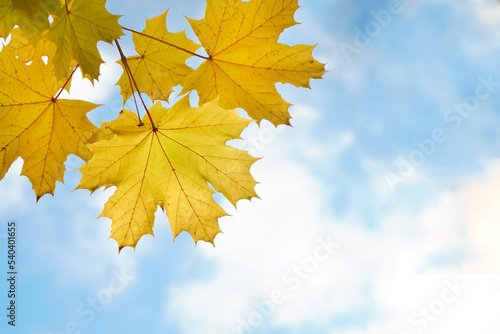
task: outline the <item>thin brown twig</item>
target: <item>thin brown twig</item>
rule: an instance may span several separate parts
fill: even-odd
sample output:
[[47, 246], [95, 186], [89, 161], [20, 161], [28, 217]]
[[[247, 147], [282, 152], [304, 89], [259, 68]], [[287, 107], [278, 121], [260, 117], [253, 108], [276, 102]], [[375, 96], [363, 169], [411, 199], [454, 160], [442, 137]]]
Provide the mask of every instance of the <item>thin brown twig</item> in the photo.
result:
[[[136, 112], [138, 116], [139, 122], [142, 123], [142, 119], [141, 118], [137, 101], [135, 94], [135, 90], [134, 86], [132, 82], [132, 74], [130, 69], [128, 65], [128, 62], [123, 60], [122, 54], [121, 53], [121, 58], [125, 68], [125, 71], [127, 75], [129, 81], [130, 87], [132, 93], [131, 94], [133, 98], [136, 109]], [[140, 91], [139, 94], [140, 96]]]
[[70, 81], [73, 75], [79, 66], [79, 63], [73, 70], [69, 77], [67, 79], [63, 86], [60, 89], [55, 97], [51, 100], [55, 102], [58, 99], [62, 92], [68, 84]]
[[[141, 93], [136, 82], [128, 65], [127, 60], [124, 54], [118, 41], [119, 40], [115, 40], [118, 49], [120, 54], [121, 60], [128, 75], [129, 79], [132, 89], [132, 96], [134, 96], [134, 100], [135, 100], [134, 91], [134, 87], [140, 99], [148, 117], [150, 120], [152, 127], [155, 132], [156, 128], [156, 127], [151, 116], [147, 107], [141, 95]], [[136, 102], [136, 106], [138, 114], [139, 115], [139, 112], [138, 107]], [[139, 119], [142, 124], [142, 122], [140, 116], [139, 117]]]
[[178, 49], [185, 52], [197, 57], [198, 57], [208, 61], [209, 57], [203, 56], [178, 46], [174, 44], [172, 44], [164, 40], [146, 34], [141, 32], [135, 31], [135, 30], [124, 27], [121, 28], [125, 30], [142, 36], [152, 39]]

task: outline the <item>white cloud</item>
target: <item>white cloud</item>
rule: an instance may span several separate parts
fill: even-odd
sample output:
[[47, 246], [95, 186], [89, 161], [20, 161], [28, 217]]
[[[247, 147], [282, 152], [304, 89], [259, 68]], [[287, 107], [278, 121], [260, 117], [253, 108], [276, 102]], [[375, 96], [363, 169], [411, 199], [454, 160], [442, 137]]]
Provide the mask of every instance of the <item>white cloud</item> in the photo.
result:
[[218, 270], [215, 277], [207, 282], [201, 282], [174, 288], [168, 291], [170, 303], [166, 308], [166, 314], [175, 313], [186, 332], [211, 333], [224, 330], [230, 333], [235, 332], [239, 317], [244, 318], [253, 311], [253, 304], [267, 298], [275, 288], [288, 292], [290, 285], [283, 282], [283, 274], [295, 264], [300, 264], [304, 258], [310, 256], [317, 242], [316, 237], [325, 237], [320, 223], [323, 218], [319, 215], [321, 199], [312, 194], [319, 194], [318, 184], [300, 166], [288, 165], [280, 165], [275, 169], [262, 172], [262, 162], [254, 169], [254, 175], [262, 184], [256, 187], [261, 200], [245, 201], [238, 203], [238, 211], [231, 217], [221, 219], [221, 227], [224, 233], [216, 238], [216, 247], [200, 244], [200, 249], [215, 262]]
[[[422, 207], [398, 205], [397, 200], [387, 214], [380, 217], [381, 222], [379, 230], [368, 230], [361, 225], [355, 211], [342, 218], [325, 215], [324, 185], [301, 165], [282, 160], [278, 162], [264, 159], [255, 171], [257, 177], [262, 183], [257, 189], [262, 199], [238, 203], [238, 210], [233, 217], [222, 219], [223, 234], [216, 239], [216, 248], [201, 245], [201, 249], [214, 264], [216, 273], [206, 280], [169, 287], [165, 314], [176, 319], [183, 332], [211, 333], [216, 332], [232, 334], [247, 327], [253, 330], [271, 324], [293, 328], [299, 328], [309, 323], [323, 324], [327, 329], [333, 315], [353, 313], [375, 307], [373, 315], [376, 319], [369, 322], [367, 333], [416, 333], [418, 327], [408, 321], [410, 316], [439, 297], [447, 279], [453, 280], [455, 276], [442, 276], [458, 270], [448, 266], [436, 267], [429, 263], [429, 256], [466, 246], [469, 239], [462, 229], [473, 221], [478, 231], [472, 231], [471, 238], [472, 246], [482, 259], [476, 265], [484, 269], [494, 268], [498, 254], [489, 253], [492, 247], [499, 249], [490, 233], [498, 229], [490, 229], [492, 222], [500, 213], [493, 205], [500, 194], [488, 180], [477, 189], [466, 184], [457, 192], [441, 191], [436, 194], [435, 199]], [[471, 277], [466, 279], [468, 291], [455, 304], [446, 307], [446, 314], [427, 324], [429, 333], [455, 332], [462, 333], [460, 324], [471, 329], [474, 321], [465, 320], [471, 313], [483, 319], [480, 329], [492, 328], [495, 318], [479, 312], [470, 302], [486, 304], [491, 297], [487, 290], [500, 298], [500, 290], [494, 286], [498, 280], [491, 278], [488, 282], [489, 290], [483, 287], [478, 279]], [[301, 280], [297, 289], [282, 277], [296, 265], [303, 265], [312, 255], [317, 244], [316, 238], [330, 236], [341, 245], [327, 261], [319, 263], [318, 267]], [[282, 291], [284, 301], [274, 307], [268, 316], [258, 305], [270, 300], [273, 289]], [[463, 201], [465, 195], [477, 198], [479, 193], [488, 198], [479, 207], [477, 201]], [[483, 229], [477, 226], [478, 219], [485, 222]], [[264, 325], [260, 325], [257, 313], [261, 314]], [[433, 275], [414, 275], [422, 271]]]
[[[115, 96], [112, 94], [116, 93], [117, 89], [114, 85], [115, 85], [121, 75], [122, 70], [120, 65], [112, 61], [104, 62], [100, 67], [100, 72], [99, 81], [94, 81], [94, 83], [87, 79], [82, 78], [81, 70], [78, 68], [73, 75], [69, 94], [65, 91], [61, 94], [61, 98], [66, 98], [77, 99], [92, 102], [98, 104], [104, 104], [109, 102], [110, 96]], [[116, 107], [118, 111], [120, 106], [112, 106], [110, 107]]]

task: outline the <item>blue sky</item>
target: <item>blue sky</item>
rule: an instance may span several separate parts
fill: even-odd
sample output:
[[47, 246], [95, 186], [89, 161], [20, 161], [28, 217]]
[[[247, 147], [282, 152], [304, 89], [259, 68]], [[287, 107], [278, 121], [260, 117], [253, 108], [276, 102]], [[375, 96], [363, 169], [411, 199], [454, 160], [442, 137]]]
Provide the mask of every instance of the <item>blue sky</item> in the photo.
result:
[[[395, 1], [316, 0], [303, 2], [295, 17], [301, 24], [285, 31], [280, 41], [291, 44], [316, 44], [315, 57], [328, 65], [324, 79], [311, 82], [312, 90], [277, 85], [284, 98], [294, 104], [290, 110], [293, 128], [274, 128], [264, 121], [260, 129], [254, 124], [243, 132], [244, 141], [236, 144], [263, 158], [252, 167], [260, 200], [238, 202], [236, 211], [223, 199], [219, 200], [232, 215], [219, 220], [224, 233], [217, 236], [214, 247], [200, 242], [196, 247], [187, 233], [173, 241], [167, 219], [158, 212], [154, 237], [144, 236], [135, 251], [126, 248], [118, 255], [115, 240], [109, 240], [110, 222], [105, 218], [96, 219], [112, 191], [73, 191], [79, 181], [81, 160], [69, 156], [64, 184], [58, 184], [55, 197], [45, 196], [37, 204], [28, 179], [19, 176], [23, 161], [17, 161], [0, 184], [1, 229], [13, 218], [19, 226], [18, 326], [9, 332], [37, 334], [142, 332], [182, 334], [319, 333], [334, 334], [499, 333], [500, 257], [500, 137], [498, 129], [500, 122], [500, 8], [496, 1]], [[203, 18], [205, 1], [108, 0], [108, 11], [123, 15], [119, 23], [141, 31], [146, 18], [155, 17], [170, 7], [168, 26], [171, 31], [187, 30], [193, 36], [184, 17]], [[88, 114], [93, 122], [112, 120], [122, 107], [118, 88], [113, 86], [121, 74], [116, 49], [103, 43], [99, 45], [107, 64], [101, 68], [102, 80], [94, 89], [88, 82], [75, 82], [70, 96], [105, 104]], [[5, 293], [1, 291], [2, 329], [5, 333]], [[127, 54], [134, 53], [129, 35], [121, 42]]]

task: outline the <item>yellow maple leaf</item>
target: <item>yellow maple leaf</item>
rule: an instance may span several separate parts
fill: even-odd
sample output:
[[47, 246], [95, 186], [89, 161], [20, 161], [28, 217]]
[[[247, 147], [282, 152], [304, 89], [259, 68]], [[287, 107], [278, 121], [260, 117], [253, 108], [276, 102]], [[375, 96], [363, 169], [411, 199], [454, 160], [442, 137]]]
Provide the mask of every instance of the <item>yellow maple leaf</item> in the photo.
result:
[[122, 29], [118, 23], [118, 16], [109, 13], [104, 7], [106, 0], [61, 0], [62, 6], [56, 14], [47, 38], [56, 44], [56, 51], [54, 55], [51, 59], [56, 68], [56, 75], [60, 78], [66, 75], [72, 59], [76, 60], [82, 69], [82, 74], [93, 80], [98, 78], [100, 65], [103, 61], [97, 48], [97, 42], [102, 40], [109, 43], [123, 35]]
[[[200, 46], [188, 39], [184, 32], [174, 33], [168, 32], [166, 26], [166, 18], [168, 11], [164, 13], [146, 21], [146, 27], [141, 34], [134, 32], [133, 39], [138, 56], [132, 56], [127, 58], [126, 62], [133, 80], [135, 80], [141, 93], [145, 93], [153, 100], [163, 100], [167, 101], [173, 87], [181, 83], [193, 70], [185, 64], [186, 59], [191, 56], [186, 50], [190, 52], [195, 52]], [[124, 67], [124, 72], [117, 84], [121, 86], [121, 93], [123, 97], [124, 103], [132, 96], [133, 90], [130, 83], [131, 78]]]
[[91, 157], [91, 153], [84, 144], [97, 128], [89, 122], [85, 114], [97, 106], [83, 101], [56, 99], [59, 88], [56, 78], [52, 75], [53, 71], [52, 65], [47, 65], [39, 58], [34, 58], [29, 66], [22, 60], [14, 56], [7, 47], [0, 54], [0, 80], [2, 87], [0, 94], [0, 179], [2, 179], [12, 163], [20, 156], [24, 161], [22, 174], [29, 178], [35, 191], [37, 199], [48, 193], [53, 194], [56, 181], [62, 181], [65, 169], [64, 163], [68, 155], [74, 154], [87, 161]]
[[20, 28], [14, 28], [11, 32], [11, 38], [10, 42], [5, 47], [10, 50], [11, 53], [25, 62], [31, 62], [35, 58], [39, 58], [43, 56], [51, 56], [55, 51], [54, 44], [43, 38], [36, 44], [31, 43], [27, 37], [23, 33]]
[[209, 56], [207, 60], [189, 76], [183, 85], [183, 93], [197, 89], [201, 104], [220, 96], [220, 105], [228, 109], [240, 107], [246, 110], [249, 116], [257, 120], [267, 119], [276, 125], [289, 123], [288, 103], [282, 99], [275, 87], [276, 82], [292, 84], [299, 87], [309, 87], [310, 78], [321, 78], [324, 73], [324, 65], [316, 61], [312, 56], [313, 46], [302, 45], [288, 46], [277, 42], [279, 36], [285, 28], [297, 24], [293, 17], [295, 11], [299, 8], [297, 0], [253, 0], [246, 2], [238, 0], [212, 0], [207, 2], [205, 18], [201, 20], [188, 19], [192, 27]]
[[[42, 36], [36, 44], [31, 43], [26, 36], [24, 36], [20, 28], [14, 28], [11, 32], [11, 40], [5, 47], [13, 55], [26, 63], [30, 63], [33, 59], [45, 56], [51, 58], [56, 50], [55, 45], [46, 39], [45, 33]], [[67, 70], [67, 75], [59, 80], [58, 81], [58, 86], [63, 88], [69, 92], [71, 82], [66, 79], [72, 75], [74, 68], [78, 65], [74, 59]], [[55, 68], [51, 66], [46, 69], [45, 75], [55, 76]]]
[[126, 246], [135, 247], [140, 238], [147, 233], [153, 235], [154, 215], [159, 205], [166, 212], [174, 237], [183, 231], [189, 232], [195, 241], [201, 240], [213, 242], [215, 236], [220, 230], [216, 219], [227, 214], [213, 199], [214, 190], [221, 193], [234, 205], [241, 199], [249, 199], [255, 196], [254, 187], [256, 183], [249, 171], [250, 167], [257, 159], [252, 157], [246, 152], [224, 145], [229, 140], [237, 138], [250, 121], [239, 116], [234, 110], [228, 111], [220, 107], [216, 100], [195, 108], [189, 107], [189, 95], [167, 110], [158, 102], [149, 111], [154, 127], [148, 117], [138, 126], [138, 117], [130, 111], [124, 110], [117, 120], [102, 125], [115, 133], [113, 139], [100, 141], [90, 145], [94, 157], [80, 168], [82, 178], [79, 187], [93, 191], [103, 186], [108, 187], [116, 185], [116, 191], [107, 202], [101, 215], [112, 219], [111, 237], [117, 241], [120, 249]]
[[15, 26], [14, 19], [14, 10], [12, 7], [12, 0], [0, 0], [0, 38], [7, 38], [11, 30]]

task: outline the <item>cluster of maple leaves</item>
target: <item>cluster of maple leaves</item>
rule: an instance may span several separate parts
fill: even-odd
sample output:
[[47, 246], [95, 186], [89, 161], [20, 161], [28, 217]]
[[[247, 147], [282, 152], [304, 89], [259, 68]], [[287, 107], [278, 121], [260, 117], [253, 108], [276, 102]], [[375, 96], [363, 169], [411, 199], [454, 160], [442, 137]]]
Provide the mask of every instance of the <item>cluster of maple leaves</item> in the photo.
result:
[[[309, 87], [310, 78], [321, 78], [325, 67], [311, 56], [314, 46], [301, 45], [289, 46], [277, 42], [284, 29], [296, 24], [293, 13], [299, 8], [297, 0], [208, 0], [204, 20], [188, 20], [202, 46], [190, 40], [183, 33], [169, 33], [166, 27], [167, 12], [146, 21], [146, 28], [141, 33], [118, 25], [119, 16], [111, 14], [105, 9], [105, 0], [0, 0], [0, 37], [11, 40], [0, 52], [0, 179], [4, 177], [12, 163], [20, 156], [24, 161], [22, 173], [30, 179], [38, 199], [45, 194], [53, 194], [56, 181], [62, 182], [67, 155], [74, 154], [87, 162], [79, 169], [83, 176], [78, 187], [93, 191], [101, 187], [116, 186], [116, 190], [107, 202], [101, 215], [112, 219], [111, 237], [117, 241], [120, 249], [126, 246], [135, 247], [142, 235], [153, 234], [154, 215], [159, 205], [165, 211], [175, 238], [182, 231], [188, 231], [195, 241], [202, 240], [212, 243], [219, 230], [218, 218], [227, 214], [212, 198], [214, 191], [222, 193], [234, 206], [238, 200], [256, 197], [254, 189], [256, 182], [250, 173], [250, 166], [257, 160], [246, 152], [226, 145], [226, 141], [239, 138], [242, 131], [252, 121], [270, 120], [274, 125], [289, 124], [288, 104], [275, 89], [276, 82], [292, 84], [299, 87]], [[98, 40], [115, 44], [120, 55], [123, 74], [118, 82], [124, 103], [133, 97], [138, 111], [123, 110], [117, 119], [95, 127], [85, 115], [97, 105], [85, 101], [60, 99], [61, 92], [70, 88], [72, 74], [79, 68], [86, 79], [97, 80], [102, 62], [97, 45]], [[178, 84], [182, 86], [182, 95], [196, 91], [199, 97], [199, 106], [191, 106], [187, 94], [167, 110], [163, 105]], [[118, 41], [125, 31], [131, 32], [137, 55], [125, 57]], [[186, 65], [186, 60], [191, 56], [203, 58], [203, 62], [196, 70]], [[147, 94], [155, 104], [148, 109], [140, 94]], [[236, 114], [236, 108], [244, 108], [251, 120]], [[147, 113], [142, 119], [139, 112], [140, 103]], [[208, 57], [195, 53], [203, 46]]]

